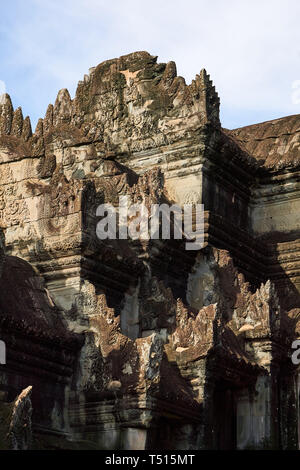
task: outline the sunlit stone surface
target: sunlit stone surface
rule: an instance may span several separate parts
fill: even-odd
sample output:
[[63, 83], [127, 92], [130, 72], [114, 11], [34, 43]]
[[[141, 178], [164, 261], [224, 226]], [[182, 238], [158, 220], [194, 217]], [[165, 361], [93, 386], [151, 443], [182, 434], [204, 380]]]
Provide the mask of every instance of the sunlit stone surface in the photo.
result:
[[[219, 98], [206, 71], [202, 70], [189, 86], [177, 75], [175, 63], [158, 64], [156, 58], [145, 52], [136, 52], [93, 67], [79, 84], [73, 101], [67, 91], [62, 89], [33, 134], [29, 118], [24, 119], [20, 108], [14, 110], [9, 95], [2, 95], [0, 107], [0, 338], [6, 345], [7, 363], [0, 366], [0, 448], [71, 449], [225, 449], [298, 448], [298, 366], [291, 362], [292, 343], [299, 335], [300, 215], [299, 192], [300, 116], [292, 116], [231, 131], [222, 128], [219, 119]], [[131, 203], [158, 204], [202, 203], [205, 209], [205, 245], [200, 251], [186, 251], [184, 240], [99, 240], [96, 236], [96, 209], [101, 202], [117, 205], [121, 195], [127, 195]]]

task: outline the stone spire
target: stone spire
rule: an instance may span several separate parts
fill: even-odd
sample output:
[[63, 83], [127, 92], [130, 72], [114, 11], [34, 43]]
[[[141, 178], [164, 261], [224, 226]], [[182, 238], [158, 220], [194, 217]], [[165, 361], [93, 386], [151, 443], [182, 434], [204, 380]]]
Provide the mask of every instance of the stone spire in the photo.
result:
[[13, 117], [13, 108], [10, 96], [8, 94], [4, 94], [0, 96], [0, 135], [6, 135], [10, 134]]
[[14, 112], [12, 122], [11, 130], [10, 134], [14, 136], [19, 137], [22, 135], [23, 123], [23, 115], [21, 107], [18, 107]]
[[195, 80], [192, 81], [191, 87], [193, 90], [194, 94], [198, 97], [200, 105], [200, 112], [203, 116], [206, 121], [216, 126], [220, 126], [219, 111], [220, 104], [220, 100], [212, 81], [207, 73], [205, 69], [201, 69], [200, 74], [197, 74]]

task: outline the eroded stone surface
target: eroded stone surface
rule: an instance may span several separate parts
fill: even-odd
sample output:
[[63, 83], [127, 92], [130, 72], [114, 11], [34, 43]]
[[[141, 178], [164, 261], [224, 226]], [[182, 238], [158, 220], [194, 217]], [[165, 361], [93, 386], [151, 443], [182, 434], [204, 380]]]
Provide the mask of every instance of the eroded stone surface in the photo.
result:
[[[298, 115], [231, 131], [222, 129], [219, 120], [219, 98], [206, 71], [202, 70], [190, 85], [177, 75], [175, 63], [159, 64], [157, 58], [145, 52], [138, 52], [99, 64], [79, 83], [74, 100], [64, 88], [32, 134], [29, 117], [24, 119], [20, 108], [14, 110], [8, 94], [0, 100], [0, 283], [0, 336], [7, 344], [7, 364], [0, 367], [0, 415], [23, 390], [32, 387], [33, 448], [161, 449], [298, 448], [297, 413], [299, 385], [297, 366], [291, 363], [291, 343], [299, 334], [299, 238]], [[205, 211], [205, 243], [200, 251], [186, 251], [184, 240], [99, 240], [96, 235], [98, 205], [105, 202], [118, 206], [120, 196], [127, 196], [130, 203], [159, 204], [203, 203]], [[29, 447], [21, 440], [20, 448]]]

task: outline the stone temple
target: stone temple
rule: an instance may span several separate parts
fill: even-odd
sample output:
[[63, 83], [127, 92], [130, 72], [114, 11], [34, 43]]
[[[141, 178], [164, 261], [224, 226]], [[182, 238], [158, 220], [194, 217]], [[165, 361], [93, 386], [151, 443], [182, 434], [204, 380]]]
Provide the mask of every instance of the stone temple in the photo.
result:
[[[9, 95], [0, 97], [0, 340], [6, 355], [0, 366], [0, 449], [297, 449], [299, 445], [299, 367], [292, 359], [292, 344], [300, 335], [300, 176], [300, 114], [233, 130], [222, 129], [219, 118], [219, 98], [205, 69], [188, 85], [176, 72], [175, 62], [157, 63], [157, 58], [146, 52], [136, 52], [95, 66], [79, 83], [74, 100], [64, 88], [32, 134], [30, 118], [23, 119], [21, 107], [14, 110]], [[159, 204], [204, 203], [204, 246], [199, 250], [187, 251], [183, 240], [101, 240], [96, 236], [97, 206], [107, 202], [117, 207], [120, 195], [127, 195], [132, 203]]]

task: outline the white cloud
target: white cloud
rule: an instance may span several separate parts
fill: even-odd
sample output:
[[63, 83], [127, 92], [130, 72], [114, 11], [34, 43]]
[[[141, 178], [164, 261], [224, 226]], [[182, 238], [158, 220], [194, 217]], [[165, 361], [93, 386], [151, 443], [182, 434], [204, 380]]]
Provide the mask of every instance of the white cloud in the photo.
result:
[[300, 80], [297, 80], [292, 83], [292, 88], [293, 90], [291, 98], [294, 105], [299, 105], [300, 103]]
[[295, 103], [291, 102], [290, 84], [300, 75], [300, 2], [296, 0], [254, 0], [250, 1], [228, 0], [184, 0], [153, 0], [149, 2], [138, 0], [115, 0], [110, 2], [99, 0], [32, 0], [25, 5], [30, 14], [25, 22], [21, 15], [15, 29], [8, 33], [15, 45], [12, 61], [13, 65], [29, 67], [33, 82], [42, 86], [54, 80], [59, 87], [68, 87], [73, 95], [78, 81], [89, 68], [104, 60], [137, 50], [145, 50], [158, 55], [160, 61], [175, 60], [180, 74], [190, 81], [201, 68], [205, 67], [214, 81], [220, 96], [225, 120], [228, 110], [240, 113], [248, 112], [288, 114], [295, 113]]
[[0, 80], [0, 104], [4, 103], [3, 102], [3, 100], [4, 96], [3, 96], [6, 92], [6, 86], [4, 81]]

